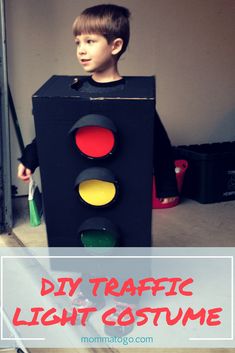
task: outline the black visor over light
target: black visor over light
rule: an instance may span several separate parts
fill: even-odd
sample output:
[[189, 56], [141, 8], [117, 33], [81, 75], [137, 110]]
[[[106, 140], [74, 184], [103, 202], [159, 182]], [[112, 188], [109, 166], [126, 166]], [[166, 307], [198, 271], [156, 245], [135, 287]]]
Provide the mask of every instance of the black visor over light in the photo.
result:
[[89, 168], [82, 171], [77, 177], [75, 183], [75, 188], [79, 195], [82, 200], [86, 203], [91, 206], [98, 207], [106, 206], [113, 202], [116, 199], [117, 195], [118, 184], [116, 179], [113, 173], [109, 170], [105, 168], [97, 167]]
[[103, 115], [95, 114], [89, 114], [79, 119], [73, 126], [69, 132], [69, 133], [74, 135], [76, 145], [82, 154], [89, 158], [100, 159], [104, 158], [112, 154], [116, 144], [116, 134], [117, 130], [112, 120]]

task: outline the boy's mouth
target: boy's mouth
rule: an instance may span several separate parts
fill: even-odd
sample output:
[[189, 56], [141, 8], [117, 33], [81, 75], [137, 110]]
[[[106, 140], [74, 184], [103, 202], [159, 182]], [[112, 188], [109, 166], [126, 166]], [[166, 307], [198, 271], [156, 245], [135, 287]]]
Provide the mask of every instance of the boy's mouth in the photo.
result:
[[82, 59], [80, 60], [82, 64], [83, 64], [87, 63], [91, 61], [91, 59]]

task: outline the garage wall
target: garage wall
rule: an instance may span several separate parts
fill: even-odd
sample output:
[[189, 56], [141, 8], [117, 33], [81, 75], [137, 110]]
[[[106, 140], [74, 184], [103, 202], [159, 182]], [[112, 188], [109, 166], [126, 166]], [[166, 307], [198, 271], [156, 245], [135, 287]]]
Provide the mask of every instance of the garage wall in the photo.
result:
[[[125, 0], [114, 1], [110, 0], [109, 3], [115, 3], [128, 7], [132, 13], [131, 26], [131, 42], [128, 50], [120, 62], [120, 72], [124, 75], [157, 75], [157, 100], [158, 110], [167, 129], [173, 144], [188, 144], [231, 140], [235, 139], [235, 25], [235, 0]], [[8, 53], [9, 79], [25, 142], [29, 143], [34, 136], [31, 101], [32, 94], [53, 74], [81, 75], [83, 72], [76, 60], [75, 49], [71, 32], [71, 25], [74, 19], [84, 8], [101, 3], [103, 1], [79, 0], [6, 0], [7, 41]], [[12, 168], [13, 184], [18, 185], [20, 194], [26, 194], [26, 188], [16, 178], [17, 158], [20, 154], [15, 135], [12, 128]]]

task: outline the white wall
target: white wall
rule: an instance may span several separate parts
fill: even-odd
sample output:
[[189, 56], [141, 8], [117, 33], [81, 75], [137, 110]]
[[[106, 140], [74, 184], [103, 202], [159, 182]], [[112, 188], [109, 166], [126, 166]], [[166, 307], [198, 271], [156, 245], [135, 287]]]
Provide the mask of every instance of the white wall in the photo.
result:
[[[131, 28], [131, 40], [129, 48], [120, 63], [120, 72], [124, 75], [157, 75], [157, 95], [158, 109], [173, 144], [188, 144], [231, 140], [235, 139], [235, 18], [235, 0], [227, 0], [110, 0], [109, 3], [114, 3], [128, 7], [132, 11]], [[31, 113], [31, 97], [34, 91], [53, 74], [79, 75], [84, 73], [76, 61], [75, 50], [70, 26], [75, 18], [84, 8], [104, 2], [87, 0], [6, 0], [7, 35], [9, 79], [24, 139], [28, 143], [34, 136], [33, 119]], [[20, 193], [26, 193], [26, 189], [15, 178], [17, 164], [16, 158], [20, 155], [14, 132], [12, 130], [12, 161], [13, 183], [18, 184]]]

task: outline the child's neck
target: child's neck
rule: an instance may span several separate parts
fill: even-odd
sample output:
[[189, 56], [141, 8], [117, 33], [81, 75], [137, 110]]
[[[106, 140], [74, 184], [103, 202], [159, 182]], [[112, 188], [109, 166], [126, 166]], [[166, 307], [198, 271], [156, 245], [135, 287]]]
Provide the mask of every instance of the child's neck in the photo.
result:
[[117, 67], [117, 66], [113, 67], [109, 67], [111, 68], [104, 70], [106, 71], [94, 72], [92, 75], [92, 79], [97, 82], [101, 83], [105, 83], [112, 82], [119, 80], [122, 78], [119, 73]]

